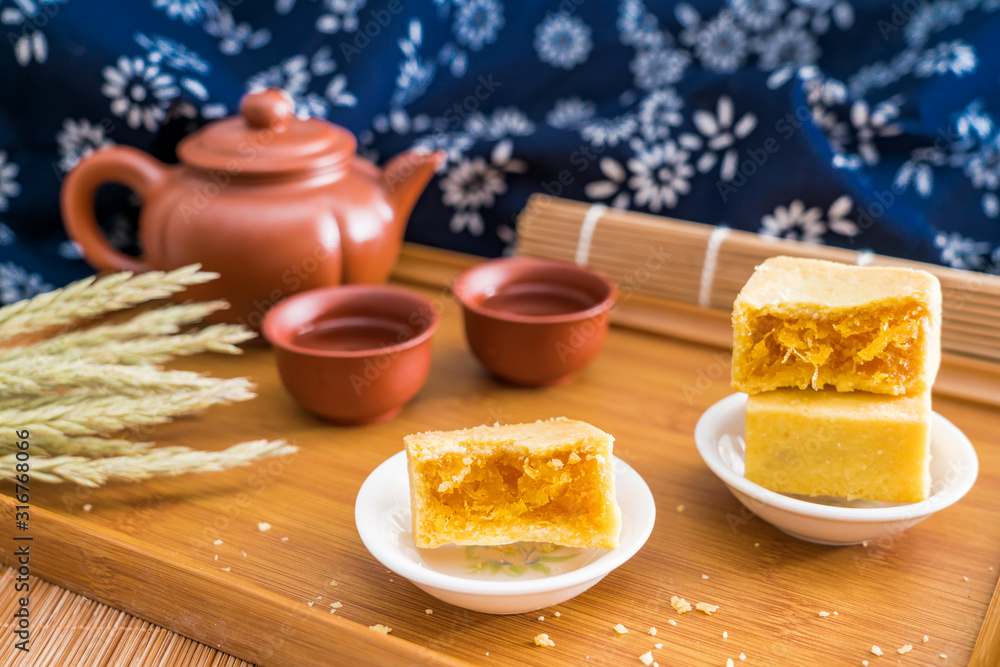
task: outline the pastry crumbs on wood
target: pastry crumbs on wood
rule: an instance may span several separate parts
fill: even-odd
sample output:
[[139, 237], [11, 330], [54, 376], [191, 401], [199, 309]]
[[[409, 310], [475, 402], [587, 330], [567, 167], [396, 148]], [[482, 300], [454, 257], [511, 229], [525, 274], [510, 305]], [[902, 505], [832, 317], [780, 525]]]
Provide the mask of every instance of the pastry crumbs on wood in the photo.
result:
[[672, 619], [668, 619], [667, 622], [669, 624], [676, 627], [677, 623], [676, 621]]
[[329, 586], [334, 587], [338, 586], [338, 582], [337, 584], [336, 580], [332, 580], [329, 582]]
[[544, 621], [545, 619], [545, 617], [543, 616], [539, 616], [538, 619], [540, 621]]
[[744, 653], [740, 653], [739, 658], [741, 661], [745, 661], [747, 658], [745, 654]]
[[653, 659], [651, 651], [647, 651], [647, 652], [639, 656], [639, 660], [644, 664], [648, 666], [653, 663]]
[[652, 636], [656, 636], [657, 634], [657, 629], [654, 627], [650, 627], [647, 633], [648, 635]]
[[222, 571], [229, 572], [231, 571], [231, 567], [229, 566], [221, 568]]
[[624, 625], [619, 623], [614, 626], [613, 628], [616, 633], [620, 635], [627, 634], [629, 631]]
[[695, 605], [695, 609], [704, 613], [708, 615], [711, 615], [719, 609], [719, 606], [703, 602], [700, 602]]
[[559, 611], [555, 611], [557, 612], [554, 612], [554, 616], [559, 617], [561, 616], [561, 613]]
[[281, 540], [282, 542], [286, 542], [290, 539], [287, 537], [282, 537]]
[[922, 639], [923, 643], [925, 643], [929, 642], [929, 636], [925, 634]]
[[969, 577], [967, 576], [963, 576], [963, 580], [966, 582], [970, 581], [969, 580]]
[[879, 656], [883, 655], [883, 651], [877, 645], [873, 645], [871, 648], [871, 652], [875, 655]]
[[676, 509], [677, 513], [683, 513], [685, 509], [685, 505], [684, 504], [680, 504], [676, 506]]
[[869, 665], [869, 661], [867, 660], [862, 660], [862, 665], [865, 667], [866, 667]]
[[342, 602], [338, 601], [336, 601], [330, 604], [331, 608], [339, 609], [343, 607], [343, 606]]
[[723, 639], [727, 639], [728, 637], [728, 633], [727, 631], [723, 631], [722, 635]]
[[93, 509], [93, 505], [89, 503], [82, 505], [83, 512], [89, 512]]
[[702, 574], [702, 579], [706, 580], [709, 579], [709, 575], [705, 574]]
[[311, 607], [314, 605], [314, 601], [308, 601], [307, 604], [310, 608]]
[[903, 655], [912, 651], [913, 647], [912, 645], [908, 644], [905, 645], [897, 649], [897, 652], [902, 655]]
[[661, 643], [655, 643], [653, 648], [662, 649], [664, 645]]
[[685, 599], [677, 596], [671, 596], [671, 606], [677, 611], [682, 614], [691, 611], [692, 607]]
[[261, 532], [265, 532], [271, 529], [271, 525], [269, 523], [265, 522], [259, 522], [257, 525], [259, 531]]
[[432, 613], [433, 615], [433, 609], [427, 608], [429, 609], [425, 609], [425, 614], [431, 615]]
[[368, 627], [374, 630], [383, 634], [388, 634], [393, 631], [391, 628], [382, 624], [376, 624]]
[[949, 655], [942, 653], [938, 655], [940, 656], [939, 657], [943, 659], [947, 659]]
[[731, 658], [727, 658], [726, 663], [726, 667], [734, 667], [734, 662]]
[[215, 554], [214, 556], [214, 560], [218, 561], [218, 554]]
[[821, 617], [826, 617], [830, 616], [830, 612], [824, 611], [819, 611], [818, 614]]
[[546, 633], [542, 633], [534, 636], [534, 644], [538, 646], [547, 647], [554, 647], [555, 645], [554, 641], [550, 639]]
[[222, 539], [217, 539], [213, 541], [213, 545], [217, 546], [221, 546], [224, 543]]

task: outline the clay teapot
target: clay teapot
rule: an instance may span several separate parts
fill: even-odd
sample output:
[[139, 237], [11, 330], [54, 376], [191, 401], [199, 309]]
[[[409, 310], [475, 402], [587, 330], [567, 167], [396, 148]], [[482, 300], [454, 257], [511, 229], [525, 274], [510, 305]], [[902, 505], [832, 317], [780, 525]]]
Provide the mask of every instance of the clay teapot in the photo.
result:
[[[392, 159], [383, 170], [356, 155], [356, 139], [348, 130], [319, 119], [297, 119], [291, 98], [281, 90], [270, 89], [244, 96], [238, 116], [214, 122], [184, 138], [177, 147], [180, 165], [167, 165], [134, 148], [118, 146], [97, 151], [83, 161], [66, 177], [61, 195], [62, 212], [67, 233], [81, 246], [86, 261], [99, 270], [168, 270], [196, 262], [222, 275], [218, 280], [186, 290], [183, 297], [200, 300], [225, 298], [232, 307], [220, 313], [219, 321], [238, 322], [258, 331], [266, 311], [284, 297], [307, 289], [346, 283], [384, 283], [396, 262], [410, 212], [445, 155], [409, 151]], [[125, 184], [143, 200], [139, 223], [139, 242], [145, 256], [141, 259], [122, 254], [109, 243], [99, 228], [93, 211], [96, 188], [110, 182]]]

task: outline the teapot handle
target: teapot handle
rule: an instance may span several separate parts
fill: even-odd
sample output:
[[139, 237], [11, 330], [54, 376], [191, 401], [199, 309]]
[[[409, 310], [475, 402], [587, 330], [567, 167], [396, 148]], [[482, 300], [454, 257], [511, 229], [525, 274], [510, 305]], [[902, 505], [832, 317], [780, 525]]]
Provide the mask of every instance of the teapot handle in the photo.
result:
[[120, 252], [107, 239], [98, 225], [94, 211], [94, 200], [97, 189], [105, 183], [118, 183], [129, 187], [143, 200], [163, 183], [168, 173], [165, 165], [137, 149], [125, 146], [115, 146], [99, 150], [83, 160], [66, 178], [61, 193], [61, 208], [65, 227], [70, 237], [82, 246], [85, 258], [91, 265], [100, 270], [143, 272], [151, 270], [151, 266], [143, 261]]

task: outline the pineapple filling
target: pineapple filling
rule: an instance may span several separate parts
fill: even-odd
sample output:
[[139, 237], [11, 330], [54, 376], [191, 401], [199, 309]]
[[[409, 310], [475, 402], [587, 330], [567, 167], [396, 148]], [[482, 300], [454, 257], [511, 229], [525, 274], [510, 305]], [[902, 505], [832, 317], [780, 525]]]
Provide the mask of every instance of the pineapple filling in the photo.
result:
[[430, 503], [429, 509], [436, 531], [482, 531], [485, 523], [495, 522], [498, 528], [506, 524], [507, 528], [543, 524], [556, 526], [577, 525], [584, 520], [598, 525], [603, 508], [600, 486], [601, 462], [597, 457], [582, 458], [574, 452], [556, 456], [534, 457], [518, 453], [492, 453], [487, 455], [455, 454], [442, 457], [426, 470]]
[[785, 318], [767, 314], [759, 316], [751, 327], [754, 344], [748, 356], [746, 377], [774, 380], [791, 376], [810, 379], [806, 382], [793, 383], [802, 388], [810, 386], [817, 390], [844, 377], [866, 377], [874, 384], [902, 387], [913, 374], [912, 364], [919, 348], [916, 344], [921, 333], [921, 323], [929, 315], [924, 307], [913, 304], [899, 309], [882, 308], [859, 312], [837, 321], [801, 317]]

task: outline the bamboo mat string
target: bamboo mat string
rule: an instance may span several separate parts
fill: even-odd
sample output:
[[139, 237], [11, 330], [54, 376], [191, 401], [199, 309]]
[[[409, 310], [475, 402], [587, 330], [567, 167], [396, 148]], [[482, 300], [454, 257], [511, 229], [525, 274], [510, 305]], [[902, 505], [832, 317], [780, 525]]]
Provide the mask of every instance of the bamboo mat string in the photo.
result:
[[709, 307], [711, 303], [712, 290], [719, 251], [723, 242], [729, 235], [730, 227], [720, 225], [714, 228], [708, 239], [700, 281], [698, 305], [702, 307]]
[[597, 224], [604, 215], [606, 211], [607, 207], [601, 204], [593, 204], [587, 211], [583, 219], [580, 229], [576, 251], [575, 258], [577, 265], [582, 266], [586, 266], [588, 262], [593, 235]]

